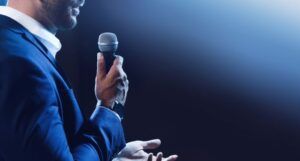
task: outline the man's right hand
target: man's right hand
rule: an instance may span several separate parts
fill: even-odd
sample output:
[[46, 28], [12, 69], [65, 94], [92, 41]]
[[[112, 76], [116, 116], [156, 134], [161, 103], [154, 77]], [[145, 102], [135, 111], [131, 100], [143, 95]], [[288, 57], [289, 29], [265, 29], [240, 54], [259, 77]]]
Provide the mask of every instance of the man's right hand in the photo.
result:
[[105, 60], [103, 56], [103, 54], [99, 53], [97, 55], [97, 72], [95, 82], [95, 94], [98, 101], [101, 101], [103, 106], [110, 108], [112, 108], [115, 102], [117, 101], [123, 105], [124, 105], [126, 100], [127, 94], [129, 88], [128, 87], [129, 82], [127, 78], [127, 76], [123, 69], [122, 64], [123, 66], [123, 59], [121, 56], [117, 56], [113, 64], [108, 72], [106, 72], [105, 65]]

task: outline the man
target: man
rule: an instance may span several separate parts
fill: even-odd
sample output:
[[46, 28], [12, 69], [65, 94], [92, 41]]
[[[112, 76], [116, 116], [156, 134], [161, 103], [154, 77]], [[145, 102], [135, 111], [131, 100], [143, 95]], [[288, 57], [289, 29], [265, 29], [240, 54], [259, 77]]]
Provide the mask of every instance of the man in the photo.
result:
[[74, 96], [73, 92], [60, 67], [55, 60], [55, 56], [61, 47], [60, 41], [54, 35], [60, 30], [73, 29], [76, 25], [80, 7], [84, 5], [84, 0], [10, 0], [7, 7], [0, 7], [0, 132], [0, 161], [47, 161], [57, 160], [62, 161], [85, 160], [89, 161], [128, 160], [175, 160], [178, 156], [171, 156], [165, 159], [160, 152], [155, 158], [152, 154], [147, 154], [142, 150], [155, 148], [160, 144], [160, 140], [140, 141], [131, 142], [126, 145], [121, 124], [121, 120], [113, 109], [115, 101], [125, 103], [128, 86], [128, 81], [125, 73], [122, 68], [123, 58], [118, 56], [106, 74], [105, 61], [100, 52], [97, 56], [97, 72], [95, 86], [95, 92], [98, 104], [91, 117], [85, 121]]

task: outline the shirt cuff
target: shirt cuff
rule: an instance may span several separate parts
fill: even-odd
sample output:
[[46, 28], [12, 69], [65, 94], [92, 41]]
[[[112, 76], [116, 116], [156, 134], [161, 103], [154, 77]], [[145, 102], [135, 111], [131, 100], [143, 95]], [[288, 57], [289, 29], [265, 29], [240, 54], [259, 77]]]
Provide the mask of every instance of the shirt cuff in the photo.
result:
[[101, 105], [101, 101], [98, 101], [96, 107], [103, 108], [106, 110], [107, 110], [113, 113], [117, 116], [120, 121], [122, 120], [119, 114], [114, 111], [111, 109], [107, 107], [101, 106], [100, 103]]

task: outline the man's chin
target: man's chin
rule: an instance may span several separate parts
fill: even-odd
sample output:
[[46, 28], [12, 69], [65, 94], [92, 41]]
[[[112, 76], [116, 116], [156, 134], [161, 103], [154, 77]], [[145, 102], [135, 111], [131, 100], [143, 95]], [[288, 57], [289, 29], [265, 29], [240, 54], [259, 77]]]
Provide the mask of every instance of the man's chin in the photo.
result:
[[64, 22], [59, 28], [59, 30], [70, 30], [76, 27], [77, 23], [77, 18], [74, 16], [70, 17], [68, 20], [64, 21]]
[[74, 16], [74, 18], [72, 15], [71, 19], [72, 19], [70, 24], [69, 29], [72, 29], [76, 27], [77, 23], [77, 17]]

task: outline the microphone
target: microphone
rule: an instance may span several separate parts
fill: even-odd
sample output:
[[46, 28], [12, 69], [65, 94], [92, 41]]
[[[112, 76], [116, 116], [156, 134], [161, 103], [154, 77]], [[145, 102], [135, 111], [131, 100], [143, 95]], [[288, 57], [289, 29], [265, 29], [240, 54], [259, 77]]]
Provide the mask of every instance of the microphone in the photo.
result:
[[101, 34], [100, 35], [98, 41], [98, 47], [101, 53], [103, 54], [105, 62], [106, 71], [107, 73], [110, 69], [113, 63], [115, 58], [116, 58], [116, 54], [115, 54], [118, 48], [118, 44], [119, 44], [117, 37], [114, 33], [106, 32]]
[[[118, 48], [118, 44], [119, 44], [117, 37], [114, 33], [107, 32], [105, 33], [100, 34], [98, 41], [98, 47], [100, 51], [103, 55], [104, 56], [106, 72], [108, 72], [110, 69], [113, 63], [115, 58], [116, 58], [116, 54], [115, 54]], [[124, 118], [124, 106], [117, 101], [116, 100], [112, 109], [114, 111], [118, 114], [121, 120]]]

